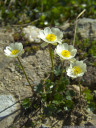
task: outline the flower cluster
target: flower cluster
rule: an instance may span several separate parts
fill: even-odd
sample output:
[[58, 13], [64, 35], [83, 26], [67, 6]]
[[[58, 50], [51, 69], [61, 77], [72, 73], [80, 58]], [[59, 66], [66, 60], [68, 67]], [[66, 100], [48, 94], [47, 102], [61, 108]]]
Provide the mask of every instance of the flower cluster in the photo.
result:
[[[44, 45], [42, 46], [45, 46], [49, 44], [56, 45], [58, 46], [55, 49], [56, 54], [58, 54], [62, 60], [68, 60], [70, 61], [70, 65], [67, 69], [66, 71], [68, 76], [74, 78], [80, 77], [84, 75], [84, 73], [88, 70], [86, 69], [86, 65], [83, 61], [79, 61], [74, 58], [77, 52], [77, 50], [73, 47], [75, 46], [69, 45], [66, 43], [62, 43], [63, 33], [64, 32], [62, 32], [57, 28], [51, 28], [47, 27], [43, 30], [41, 30], [38, 36], [40, 38], [45, 41]], [[18, 42], [14, 43], [13, 43], [6, 47], [6, 49], [4, 51], [6, 56], [13, 57], [17, 57], [21, 55], [24, 51], [22, 43]], [[32, 35], [32, 34], [31, 35], [31, 37], [29, 33], [31, 33], [32, 33], [32, 28], [29, 26], [28, 28], [24, 29], [24, 30], [26, 34], [30, 39], [31, 41]], [[58, 45], [56, 44], [59, 43]]]
[[[57, 28], [51, 28], [51, 29], [48, 27], [47, 26], [44, 30], [40, 30], [42, 31], [40, 32], [39, 37], [46, 42], [45, 45], [49, 45], [47, 44], [49, 43], [53, 45], [57, 45], [57, 47], [55, 49], [56, 53], [60, 56], [60, 58], [64, 60], [68, 60], [70, 61], [70, 65], [67, 69], [66, 71], [68, 76], [74, 78], [75, 78], [83, 76], [86, 71], [87, 71], [86, 67], [87, 67], [85, 63], [83, 61], [79, 61], [74, 58], [77, 52], [77, 50], [73, 47], [75, 46], [69, 45], [66, 43], [62, 43], [63, 33]], [[71, 62], [72, 58], [74, 61]], [[58, 45], [56, 44], [59, 43]]]

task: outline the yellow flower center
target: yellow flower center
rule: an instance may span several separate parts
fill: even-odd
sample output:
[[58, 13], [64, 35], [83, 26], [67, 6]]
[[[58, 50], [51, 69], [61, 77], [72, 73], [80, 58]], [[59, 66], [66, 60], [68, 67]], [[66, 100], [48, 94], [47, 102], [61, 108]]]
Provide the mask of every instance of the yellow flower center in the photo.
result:
[[70, 52], [66, 50], [63, 50], [61, 53], [61, 55], [68, 58], [69, 56], [70, 58]]
[[16, 49], [15, 49], [13, 50], [12, 50], [11, 54], [14, 55], [15, 55], [20, 51]]
[[53, 34], [48, 34], [46, 37], [47, 40], [50, 41], [55, 41], [56, 40], [56, 36]]
[[81, 67], [77, 66], [76, 65], [73, 69], [75, 75], [82, 73], [82, 71]]

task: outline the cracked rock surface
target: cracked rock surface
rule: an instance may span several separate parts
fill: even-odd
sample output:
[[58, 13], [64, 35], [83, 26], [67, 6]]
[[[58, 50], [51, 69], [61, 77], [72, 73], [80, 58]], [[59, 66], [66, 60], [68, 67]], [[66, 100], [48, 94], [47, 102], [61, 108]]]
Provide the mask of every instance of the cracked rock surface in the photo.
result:
[[[13, 104], [19, 100], [24, 99], [24, 98], [32, 96], [32, 92], [30, 87], [27, 82], [23, 73], [18, 67], [18, 63], [16, 59], [7, 57], [5, 56], [3, 51], [5, 47], [9, 45], [10, 43], [14, 41], [11, 32], [9, 36], [9, 33], [7, 33], [1, 32], [0, 37], [0, 98], [1, 100], [3, 95], [3, 104], [1, 103], [3, 106], [4, 107], [0, 107], [0, 120], [2, 116], [3, 118], [4, 112], [2, 114], [2, 110], [3, 110], [9, 106]], [[27, 74], [31, 84], [34, 85], [35, 85], [39, 84], [42, 79], [44, 78], [45, 74], [45, 73], [49, 71], [51, 67], [50, 58], [49, 60], [49, 55], [48, 51], [38, 50], [35, 55], [27, 56], [29, 57], [20, 58], [21, 61], [25, 69], [26, 73]], [[0, 126], [0, 127], [5, 128], [9, 126], [18, 114], [18, 112], [14, 114], [12, 114], [12, 116], [8, 116], [1, 121]], [[19, 109], [20, 108], [19, 104], [18, 106], [14, 108], [14, 111]], [[14, 112], [12, 106], [10, 109], [10, 111], [8, 114], [10, 115], [10, 112]], [[7, 97], [11, 97], [11, 99], [8, 101]], [[5, 116], [6, 114], [7, 110], [6, 112], [5, 110]], [[4, 97], [6, 97], [5, 99], [4, 101]], [[8, 122], [7, 124], [4, 122]], [[31, 80], [32, 78], [32, 82]], [[11, 101], [12, 99], [12, 103]], [[1, 101], [2, 103], [2, 100]], [[11, 109], [12, 108], [12, 111]]]

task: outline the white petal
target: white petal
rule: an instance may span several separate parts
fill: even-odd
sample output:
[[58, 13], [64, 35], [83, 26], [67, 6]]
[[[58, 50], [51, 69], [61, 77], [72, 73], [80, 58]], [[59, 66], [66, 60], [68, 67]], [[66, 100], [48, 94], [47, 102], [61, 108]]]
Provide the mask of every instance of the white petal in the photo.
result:
[[72, 68], [70, 66], [69, 69], [68, 67], [66, 71], [68, 76], [74, 78], [75, 78], [77, 77], [73, 75]]
[[62, 47], [64, 50], [68, 50], [68, 44], [67, 43], [63, 43], [62, 46]]
[[63, 49], [62, 46], [63, 45], [57, 45], [57, 48], [56, 48], [59, 53], [61, 53]]
[[23, 47], [22, 43], [18, 42], [15, 43], [15, 48], [19, 50], [22, 50], [23, 48]]
[[12, 49], [14, 49], [15, 45], [15, 43], [12, 43], [8, 46]]
[[60, 39], [64, 38], [63, 37], [63, 32], [60, 31], [59, 35], [57, 37]]
[[82, 63], [84, 64], [80, 65], [83, 71], [86, 72], [87, 71], [87, 67], [85, 63]]
[[44, 38], [45, 37], [44, 32], [45, 31], [41, 30], [38, 36], [40, 38]]
[[6, 50], [11, 51], [14, 49], [9, 46], [8, 47], [7, 45]]
[[74, 49], [75, 48], [71, 45], [69, 45], [68, 50], [70, 51]]
[[57, 42], [60, 44], [62, 44], [62, 40], [57, 38]]
[[77, 50], [75, 49], [74, 49], [70, 52], [73, 57], [76, 55]]
[[80, 77], [84, 75], [84, 72], [83, 72], [79, 74], [78, 73], [78, 77]]
[[52, 33], [50, 28], [48, 27], [47, 26], [44, 30], [44, 34], [47, 35], [51, 33]]
[[81, 65], [80, 64], [80, 61], [77, 60], [74, 64], [77, 66]]
[[58, 39], [62, 39], [63, 37], [63, 32], [62, 32], [57, 28], [52, 28], [51, 31], [52, 29], [52, 33], [54, 33], [57, 37]]
[[4, 52], [9, 55], [11, 54], [11, 51], [5, 49]]

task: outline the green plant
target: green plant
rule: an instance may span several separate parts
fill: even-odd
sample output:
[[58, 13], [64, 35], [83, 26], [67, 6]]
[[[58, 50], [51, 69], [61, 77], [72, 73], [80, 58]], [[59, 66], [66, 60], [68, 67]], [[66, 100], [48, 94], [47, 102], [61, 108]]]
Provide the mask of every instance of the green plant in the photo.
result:
[[26, 109], [30, 108], [32, 103], [31, 102], [30, 98], [26, 98], [22, 101], [22, 105], [24, 109]]
[[94, 95], [92, 93], [87, 87], [83, 92], [84, 97], [87, 102], [89, 110], [93, 111], [95, 108], [95, 104], [93, 98]]
[[[73, 100], [72, 99], [74, 95], [75, 97], [75, 92], [72, 90], [68, 90], [69, 81], [68, 78], [64, 77], [61, 80], [57, 78], [60, 77], [60, 76], [62, 69], [60, 69], [60, 65], [59, 67], [55, 69], [54, 74], [55, 80], [53, 81], [52, 82], [50, 78], [48, 79], [43, 83], [43, 82], [37, 86], [34, 87], [34, 91], [41, 97], [41, 101], [44, 107], [44, 111], [46, 115], [47, 113], [47, 117], [49, 115], [55, 114], [53, 113], [57, 114], [56, 113], [68, 111], [72, 109], [74, 105], [75, 104]], [[43, 84], [45, 84], [45, 87], [46, 93], [43, 92]], [[46, 102], [46, 106], [45, 104]]]
[[79, 13], [83, 10], [86, 9], [85, 17], [96, 18], [96, 11], [95, 7], [96, 5], [96, 1], [90, 0], [82, 0], [84, 1], [78, 0], [70, 0], [70, 2], [67, 0], [37, 0], [39, 1], [33, 0], [21, 0], [17, 1], [17, 0], [13, 3], [10, 3], [10, 0], [7, 0], [6, 4], [4, 1], [0, 1], [0, 6], [1, 12], [0, 19], [1, 23], [3, 23], [7, 25], [10, 24], [21, 24], [19, 25], [26, 24], [30, 24], [28, 23], [34, 24], [39, 26], [43, 26], [56, 25], [56, 26], [60, 25], [65, 21], [68, 19], [70, 20], [74, 20]]

